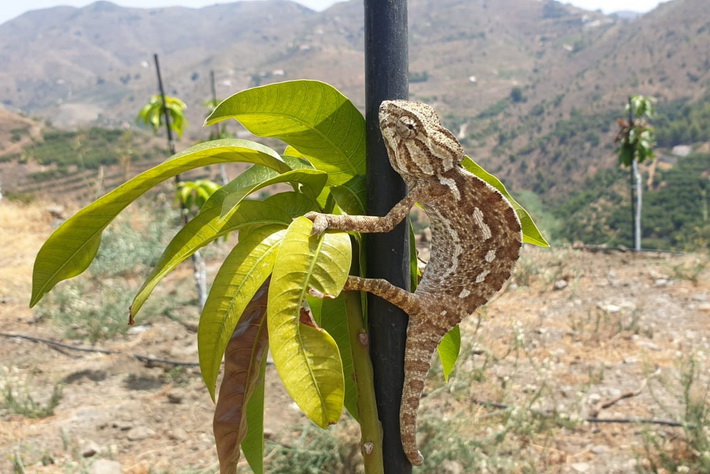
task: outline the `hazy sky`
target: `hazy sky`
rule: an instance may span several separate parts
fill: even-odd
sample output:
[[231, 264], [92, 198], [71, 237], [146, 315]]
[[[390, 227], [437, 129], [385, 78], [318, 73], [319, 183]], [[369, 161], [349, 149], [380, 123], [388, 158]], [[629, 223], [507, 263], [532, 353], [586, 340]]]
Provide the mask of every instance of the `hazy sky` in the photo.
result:
[[[79, 7], [91, 4], [96, 0], [0, 0], [0, 24], [20, 15], [26, 11], [47, 8], [60, 5], [67, 5]], [[568, 0], [563, 3], [569, 3], [590, 10], [600, 9], [606, 13], [624, 10], [643, 12], [652, 10], [661, 0]], [[218, 3], [231, 3], [231, 1], [203, 0], [111, 0], [112, 2], [125, 7], [135, 7], [150, 8], [172, 6], [181, 6], [197, 8]], [[336, 0], [294, 0], [315, 10], [321, 10], [336, 2]]]

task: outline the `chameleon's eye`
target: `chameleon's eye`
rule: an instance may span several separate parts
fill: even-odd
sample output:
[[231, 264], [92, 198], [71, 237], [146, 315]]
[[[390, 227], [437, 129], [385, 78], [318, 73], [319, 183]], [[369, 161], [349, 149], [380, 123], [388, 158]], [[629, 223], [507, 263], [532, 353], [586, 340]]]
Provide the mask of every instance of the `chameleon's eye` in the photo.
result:
[[396, 123], [396, 131], [401, 137], [406, 139], [414, 137], [417, 133], [418, 123], [410, 116], [406, 115], [399, 117]]

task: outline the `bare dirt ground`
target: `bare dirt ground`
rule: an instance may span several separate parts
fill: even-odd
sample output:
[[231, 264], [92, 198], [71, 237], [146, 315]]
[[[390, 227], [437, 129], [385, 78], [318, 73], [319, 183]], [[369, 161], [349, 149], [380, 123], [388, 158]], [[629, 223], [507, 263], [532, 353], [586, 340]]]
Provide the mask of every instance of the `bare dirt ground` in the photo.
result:
[[[683, 436], [682, 428], [653, 425], [584, 422], [584, 418], [627, 419], [634, 418], [685, 421], [682, 375], [694, 360], [697, 378], [689, 396], [707, 409], [710, 289], [705, 255], [594, 254], [578, 250], [526, 248], [512, 285], [480, 314], [463, 323], [463, 353], [448, 384], [443, 383], [439, 368], [432, 371], [428, 393], [420, 411], [421, 444], [426, 457], [441, 460], [437, 468], [421, 468], [417, 472], [587, 472], [592, 473], [631, 472], [649, 465], [644, 450], [644, 434], [657, 433], [665, 447], [679, 457], [704, 454], [684, 452], [674, 443]], [[198, 361], [194, 325], [164, 319], [130, 330], [127, 335], [96, 344], [95, 348], [118, 352], [111, 354], [75, 351], [25, 339], [0, 336], [0, 472], [88, 472], [93, 473], [214, 472], [218, 469], [211, 430], [212, 403], [196, 367], [143, 363], [131, 354], [191, 363]], [[36, 252], [53, 228], [46, 204], [21, 205], [6, 201], [0, 202], [0, 332], [48, 339], [86, 348], [88, 343], [63, 339], [63, 333], [50, 321], [37, 319], [27, 305], [31, 287], [31, 269]], [[284, 393], [273, 367], [269, 365], [265, 425], [268, 439], [275, 444], [294, 436], [294, 427], [307, 422]], [[61, 385], [61, 398], [52, 415], [32, 420], [7, 407], [7, 390], [45, 405], [57, 383]], [[469, 446], [479, 459], [473, 465], [436, 443], [442, 432], [444, 426], [444, 445]], [[553, 417], [559, 422], [542, 427], [536, 414]], [[507, 411], [474, 402], [495, 402], [515, 407]], [[190, 278], [186, 269], [169, 281]], [[355, 435], [350, 429], [340, 432], [339, 437]], [[275, 469], [269, 472], [295, 472]]]

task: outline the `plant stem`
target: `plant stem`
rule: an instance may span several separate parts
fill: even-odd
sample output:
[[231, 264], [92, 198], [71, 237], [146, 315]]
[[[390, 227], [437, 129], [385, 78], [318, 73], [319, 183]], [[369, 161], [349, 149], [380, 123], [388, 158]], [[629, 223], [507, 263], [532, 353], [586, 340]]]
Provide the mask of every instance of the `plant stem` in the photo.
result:
[[358, 410], [360, 419], [361, 439], [360, 447], [364, 460], [365, 473], [370, 474], [384, 474], [383, 461], [382, 436], [382, 428], [378, 416], [374, 387], [373, 369], [370, 358], [368, 336], [364, 323], [361, 296], [359, 292], [345, 292], [345, 301], [352, 355], [358, 393]]

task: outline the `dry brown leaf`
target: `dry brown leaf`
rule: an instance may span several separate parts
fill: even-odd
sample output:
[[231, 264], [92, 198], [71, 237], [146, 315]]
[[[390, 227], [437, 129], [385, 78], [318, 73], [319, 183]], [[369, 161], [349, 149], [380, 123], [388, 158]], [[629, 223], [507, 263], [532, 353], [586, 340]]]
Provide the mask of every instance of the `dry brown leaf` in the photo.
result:
[[267, 279], [248, 304], [227, 346], [225, 353], [225, 369], [214, 414], [213, 429], [222, 473], [234, 473], [240, 456], [240, 445], [247, 433], [246, 414], [246, 404], [254, 389], [259, 378], [261, 360], [265, 357], [268, 339], [266, 321], [266, 314], [269, 279]]

